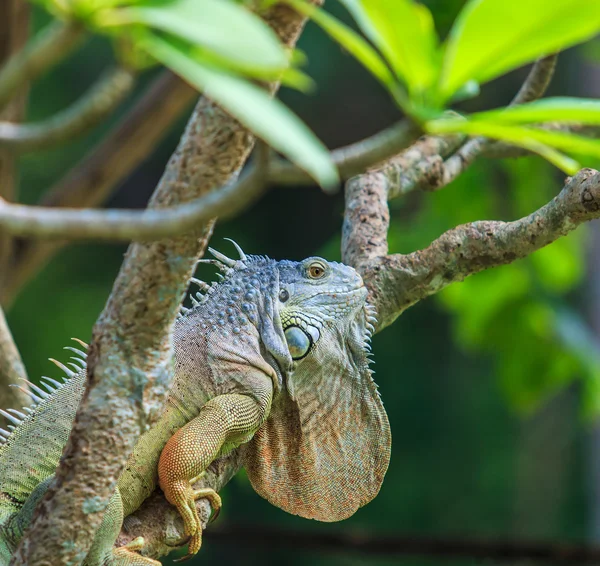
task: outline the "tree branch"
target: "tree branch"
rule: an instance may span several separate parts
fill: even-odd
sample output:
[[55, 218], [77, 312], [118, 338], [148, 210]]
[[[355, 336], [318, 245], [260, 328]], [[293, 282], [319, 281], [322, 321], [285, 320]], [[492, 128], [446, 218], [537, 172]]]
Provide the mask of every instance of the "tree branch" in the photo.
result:
[[20, 236], [33, 236], [41, 238], [96, 239], [114, 241], [155, 241], [164, 238], [183, 235], [192, 231], [204, 223], [217, 216], [226, 219], [236, 215], [259, 197], [266, 188], [265, 177], [265, 166], [254, 169], [239, 180], [192, 201], [166, 208], [151, 208], [140, 211], [87, 209], [81, 210], [49, 208], [12, 204], [0, 201], [0, 226], [8, 232]]
[[[197, 226], [195, 232], [185, 237], [148, 244], [136, 243], [130, 246], [108, 302], [94, 329], [88, 360], [88, 387], [80, 405], [71, 435], [54, 482], [38, 507], [32, 524], [13, 558], [13, 564], [49, 564], [77, 562], [87, 553], [123, 466], [137, 438], [147, 424], [155, 420], [163, 404], [171, 379], [171, 330], [189, 279], [212, 230], [213, 221]], [[149, 208], [164, 208], [190, 201], [227, 182], [241, 168], [253, 145], [253, 135], [214, 104], [201, 98], [152, 198]], [[293, 46], [302, 29], [305, 20], [284, 6], [274, 6], [266, 18], [286, 45]]]
[[[383, 171], [390, 198], [405, 194], [419, 186], [433, 188], [441, 186], [445, 175], [444, 158], [459, 148], [464, 138], [460, 136], [427, 138], [390, 162]], [[401, 122], [367, 139], [333, 151], [331, 157], [338, 167], [342, 178], [347, 178], [395, 155], [404, 148], [418, 133], [415, 127], [407, 122]], [[97, 163], [106, 162], [108, 166], [98, 173], [95, 166], [86, 174], [87, 164], [78, 167], [75, 174], [71, 174], [65, 183], [50, 191], [50, 196], [42, 204], [47, 205], [92, 206], [100, 203], [113, 182], [103, 183], [96, 182], [98, 176], [103, 177], [102, 173], [118, 171], [113, 165], [110, 154], [108, 158], [93, 160]], [[6, 303], [31, 275], [60, 248], [60, 243], [39, 242], [25, 245], [8, 286], [2, 297], [2, 302]], [[547, 58], [536, 63], [513, 103], [526, 101], [526, 96], [540, 95], [547, 84], [555, 59]], [[286, 162], [276, 161], [269, 166], [268, 182], [279, 185], [291, 185], [312, 182], [305, 172]], [[85, 193], [90, 190], [90, 180], [94, 181], [93, 186], [102, 189], [97, 191], [99, 198], [87, 200], [77, 197], [78, 193]], [[114, 145], [124, 137], [118, 131], [105, 146], [121, 148], [121, 144]], [[111, 238], [111, 230], [106, 229], [101, 237]], [[121, 156], [122, 152], [117, 150], [111, 154]], [[102, 217], [95, 217], [94, 221], [102, 222]], [[128, 146], [139, 147], [138, 143], [131, 145], [127, 139]], [[118, 159], [121, 166], [126, 159]], [[127, 151], [127, 156], [131, 157], [134, 153]], [[20, 208], [20, 214], [25, 214], [25, 210]], [[149, 139], [145, 134], [140, 140]], [[157, 97], [162, 101], [166, 97]], [[468, 143], [464, 151], [469, 149]]]
[[443, 234], [426, 249], [408, 254], [381, 255], [360, 264], [360, 269], [379, 313], [378, 331], [390, 324], [405, 310], [417, 302], [439, 291], [451, 283], [462, 280], [468, 276], [483, 270], [509, 263], [526, 256], [567, 234], [583, 223], [600, 217], [600, 173], [590, 169], [583, 169], [575, 176], [569, 179], [559, 195], [546, 205], [528, 216], [512, 222], [481, 221], [459, 226]]
[[[355, 143], [335, 150], [331, 152], [331, 157], [343, 180], [359, 174], [383, 161], [396, 155], [403, 150], [418, 137], [421, 133], [417, 126], [407, 121], [402, 121], [370, 137]], [[307, 173], [290, 163], [282, 161], [275, 161], [269, 165], [268, 182], [277, 185], [291, 185], [314, 184], [314, 182]]]
[[321, 531], [299, 532], [262, 525], [229, 525], [212, 529], [207, 534], [208, 540], [230, 543], [233, 539], [238, 545], [271, 549], [279, 547], [289, 550], [329, 552], [338, 554], [357, 553], [362, 555], [396, 557], [408, 556], [433, 557], [446, 560], [459, 559], [481, 560], [498, 562], [531, 561], [555, 564], [597, 564], [600, 560], [600, 547], [539, 541], [493, 540], [470, 538], [453, 538], [423, 537], [400, 535], [371, 535], [361, 531], [348, 533], [342, 532], [325, 532]]
[[[139, 536], [143, 536], [145, 541], [144, 555], [158, 558], [167, 555], [175, 548], [184, 545], [189, 540], [184, 534], [182, 519], [175, 507], [167, 502], [161, 490], [156, 490], [142, 505], [138, 510], [125, 519], [121, 533], [117, 541], [117, 546], [123, 546]], [[195, 487], [210, 487], [218, 492], [242, 467], [241, 450], [236, 450], [228, 455], [213, 462], [206, 471], [206, 475]], [[204, 530], [207, 526], [211, 513], [210, 505], [206, 499], [200, 499], [196, 503]]]
[[463, 136], [424, 136], [408, 149], [386, 162], [377, 169], [351, 179], [346, 183], [345, 190], [346, 207], [342, 235], [343, 261], [359, 269], [361, 264], [379, 256], [387, 254], [387, 233], [389, 225], [389, 212], [387, 200], [411, 191], [429, 175], [436, 175], [437, 167], [443, 165], [443, 157], [456, 149], [463, 141]]
[[558, 58], [558, 54], [554, 53], [538, 60], [534, 63], [526, 79], [510, 104], [512, 106], [522, 104], [536, 100], [542, 97], [547, 90], [554, 75]]
[[29, 404], [29, 398], [16, 388], [7, 386], [10, 384], [14, 384], [18, 383], [20, 379], [27, 379], [27, 374], [24, 365], [9, 328], [2, 309], [0, 307], [0, 382], [3, 386], [0, 390], [0, 408], [16, 408]]
[[112, 112], [131, 90], [134, 84], [135, 73], [129, 69], [122, 67], [114, 67], [108, 71], [96, 81], [85, 95], [70, 107], [39, 123], [31, 124], [17, 124], [9, 122], [0, 122], [0, 148], [7, 148], [21, 152], [43, 149], [66, 141], [79, 135], [92, 128]]
[[66, 56], [82, 39], [84, 35], [83, 28], [74, 23], [65, 23], [55, 20], [20, 51], [11, 57], [8, 61], [0, 70], [0, 110], [6, 105], [19, 87], [36, 77]]

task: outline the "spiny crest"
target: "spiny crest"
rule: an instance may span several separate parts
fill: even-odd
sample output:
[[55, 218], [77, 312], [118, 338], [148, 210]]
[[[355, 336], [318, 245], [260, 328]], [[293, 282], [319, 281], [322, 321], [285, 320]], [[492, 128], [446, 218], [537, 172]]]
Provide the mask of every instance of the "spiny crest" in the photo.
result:
[[188, 308], [181, 306], [178, 318], [181, 318], [206, 301], [208, 295], [212, 293], [219, 284], [236, 272], [247, 268], [250, 264], [267, 261], [269, 259], [264, 256], [247, 256], [239, 245], [234, 240], [227, 238], [223, 238], [232, 243], [239, 255], [239, 260], [232, 259], [210, 247], [207, 250], [212, 254], [214, 259], [200, 259], [197, 264], [206, 264], [213, 265], [218, 268], [221, 273], [218, 273], [219, 280], [209, 284], [194, 277], [190, 278], [190, 283], [196, 285], [199, 289], [195, 292], [190, 292], [189, 297], [192, 303], [192, 307]]
[[[76, 363], [67, 362], [75, 369], [72, 370], [62, 363], [52, 358], [48, 359], [66, 374], [61, 382], [45, 376], [40, 380], [41, 387], [25, 379], [21, 380], [28, 385], [28, 388], [15, 384], [11, 384], [10, 387], [15, 387], [24, 393], [32, 400], [32, 404], [28, 407], [23, 407], [22, 412], [14, 409], [0, 410], [0, 415], [4, 416], [11, 424], [7, 425], [8, 431], [0, 427], [0, 445], [8, 442], [12, 435], [13, 431], [27, 419], [32, 418], [35, 414], [37, 406], [46, 399], [48, 399], [70, 379], [86, 368], [86, 353], [79, 349], [69, 346], [64, 348], [76, 354], [70, 358]], [[76, 338], [71, 338], [76, 342], [87, 350], [88, 346], [86, 343]]]
[[367, 361], [368, 366], [367, 371], [370, 378], [370, 384], [377, 398], [381, 401], [381, 397], [378, 385], [373, 379], [374, 371], [371, 367], [375, 362], [372, 356], [371, 339], [374, 333], [377, 322], [376, 314], [377, 314], [376, 308], [370, 303], [366, 302], [364, 307], [365, 319], [365, 327], [363, 347]]
[[369, 341], [372, 336], [375, 330], [375, 326], [377, 323], [377, 312], [375, 307], [371, 303], [366, 302], [364, 307], [365, 315], [365, 323]]

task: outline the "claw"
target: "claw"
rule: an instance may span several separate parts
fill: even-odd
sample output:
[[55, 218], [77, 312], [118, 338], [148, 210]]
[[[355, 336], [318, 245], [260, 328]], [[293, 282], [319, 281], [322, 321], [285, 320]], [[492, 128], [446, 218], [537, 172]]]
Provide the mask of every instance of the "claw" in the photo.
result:
[[187, 561], [194, 557], [199, 551], [201, 547], [202, 543], [202, 533], [199, 529], [190, 539], [188, 543], [188, 553], [182, 557], [172, 561], [178, 563]]
[[168, 501], [177, 507], [179, 513], [183, 520], [185, 536], [191, 537], [188, 546], [188, 554], [177, 561], [186, 560], [197, 553], [200, 549], [202, 542], [202, 524], [195, 503], [198, 499], [206, 498], [211, 506], [212, 511], [210, 521], [214, 520], [218, 515], [222, 504], [221, 499], [217, 493], [212, 488], [204, 488], [195, 489], [191, 486], [205, 475], [202, 473], [190, 480], [179, 480], [162, 486]]
[[185, 562], [189, 560], [194, 557], [194, 554], [189, 554], [189, 553], [184, 556], [173, 560], [174, 563], [178, 563]]
[[219, 495], [213, 489], [209, 488], [202, 488], [193, 491], [193, 497], [195, 502], [197, 499], [206, 498], [210, 503], [212, 512], [210, 517], [209, 522], [215, 521], [219, 515], [222, 505], [222, 501]]

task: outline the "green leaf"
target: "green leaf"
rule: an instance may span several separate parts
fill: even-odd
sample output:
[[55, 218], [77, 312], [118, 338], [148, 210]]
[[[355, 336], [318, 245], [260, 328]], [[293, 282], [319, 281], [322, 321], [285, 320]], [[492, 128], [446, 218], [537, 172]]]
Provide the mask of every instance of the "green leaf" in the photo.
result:
[[554, 97], [514, 106], [485, 112], [475, 113], [469, 116], [469, 120], [483, 120], [515, 124], [541, 123], [552, 121], [574, 123], [578, 122], [593, 125], [600, 125], [600, 100], [565, 97]]
[[275, 149], [306, 171], [324, 187], [331, 189], [335, 188], [339, 180], [337, 172], [328, 151], [304, 123], [279, 101], [270, 97], [264, 90], [240, 78], [211, 67], [207, 64], [194, 59], [180, 48], [158, 37], [149, 34], [138, 46], [210, 97], [238, 120]]
[[286, 0], [284, 1], [300, 13], [310, 18], [338, 43], [352, 55], [386, 87], [392, 88], [396, 82], [395, 78], [382, 58], [372, 46], [350, 28], [324, 11], [301, 0]]
[[507, 125], [481, 120], [476, 121], [453, 119], [439, 119], [425, 123], [424, 128], [427, 132], [436, 134], [463, 133], [470, 135], [479, 135], [498, 140], [505, 141], [538, 154], [568, 174], [573, 175], [581, 168], [580, 163], [555, 150], [560, 149], [568, 152], [577, 153], [600, 157], [600, 141], [582, 137], [574, 134], [562, 132], [555, 132], [519, 126]]
[[284, 48], [273, 31], [264, 21], [244, 7], [229, 0], [165, 0], [161, 2], [146, 2], [105, 14], [102, 19], [106, 25], [140, 24], [169, 33], [188, 42], [205, 48], [235, 65], [248, 71], [263, 69], [278, 72], [288, 67], [288, 57]]
[[413, 98], [427, 90], [436, 80], [439, 70], [439, 55], [437, 47], [437, 39], [431, 14], [427, 8], [410, 0], [340, 0], [351, 13], [364, 33], [381, 51], [397, 74], [406, 84]]
[[468, 80], [474, 80], [483, 83], [542, 56], [564, 49], [591, 38], [600, 31], [600, 10], [597, 0], [525, 0], [469, 0], [457, 18], [448, 37], [439, 89], [442, 100], [446, 100]]

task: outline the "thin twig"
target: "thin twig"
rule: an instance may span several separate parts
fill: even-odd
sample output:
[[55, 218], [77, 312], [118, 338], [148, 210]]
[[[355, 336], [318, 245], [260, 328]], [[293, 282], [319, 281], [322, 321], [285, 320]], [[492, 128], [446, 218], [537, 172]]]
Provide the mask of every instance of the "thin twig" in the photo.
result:
[[[385, 160], [390, 158], [403, 150], [418, 137], [421, 133], [416, 125], [407, 121], [402, 121], [368, 138], [330, 152], [332, 160], [337, 167], [341, 178], [344, 180], [359, 174]], [[278, 161], [270, 164], [268, 178], [270, 183], [278, 185], [292, 185], [315, 184], [308, 174], [289, 162]]]
[[207, 531], [206, 540], [229, 543], [233, 540], [240, 545], [266, 549], [283, 548], [289, 551], [308, 551], [329, 552], [337, 554], [358, 553], [362, 555], [395, 557], [414, 556], [434, 558], [448, 560], [454, 559], [489, 560], [496, 562], [511, 562], [522, 560], [556, 564], [596, 564], [600, 562], [600, 547], [556, 542], [466, 538], [462, 537], [427, 537], [400, 535], [378, 535], [361, 532], [324, 532], [320, 530], [313, 530], [305, 532], [294, 531], [261, 525], [232, 525], [224, 527], [217, 527]]
[[11, 57], [4, 67], [0, 71], [0, 110], [6, 105], [20, 86], [36, 77], [66, 56], [84, 37], [84, 31], [80, 25], [73, 23], [64, 23], [57, 20], [51, 23], [20, 51]]
[[536, 61], [532, 67], [521, 87], [511, 102], [510, 106], [518, 105], [533, 101], [542, 97], [546, 92], [554, 75], [558, 58], [556, 53], [542, 58]]
[[92, 128], [113, 111], [131, 90], [134, 84], [135, 74], [132, 70], [122, 67], [114, 67], [101, 76], [81, 98], [68, 108], [39, 123], [27, 124], [19, 124], [8, 122], [0, 122], [0, 148], [8, 148], [21, 152], [38, 150], [59, 144], [69, 140]]

